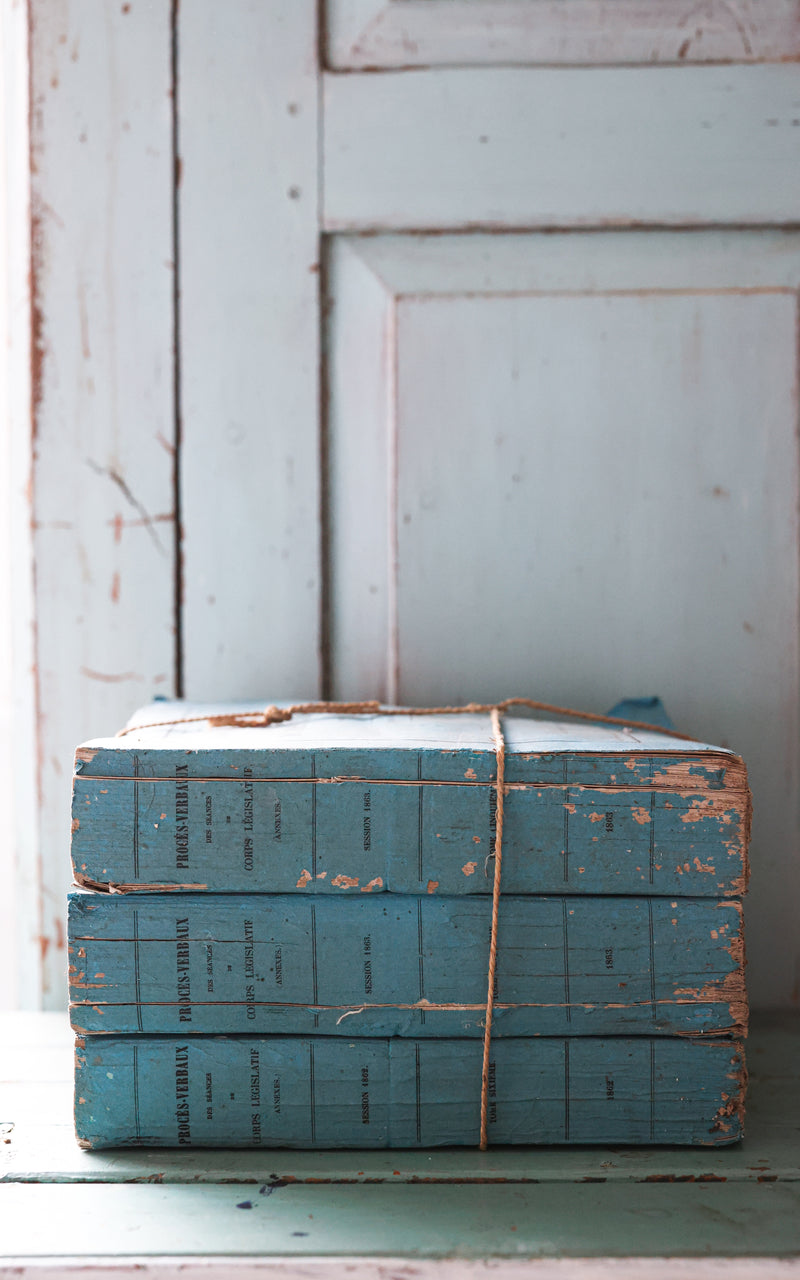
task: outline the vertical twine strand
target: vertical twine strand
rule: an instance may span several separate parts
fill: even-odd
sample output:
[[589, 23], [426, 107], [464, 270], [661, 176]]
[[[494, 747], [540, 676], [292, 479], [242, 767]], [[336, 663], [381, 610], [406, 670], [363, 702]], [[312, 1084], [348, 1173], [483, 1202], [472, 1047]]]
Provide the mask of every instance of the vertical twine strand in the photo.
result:
[[497, 955], [499, 907], [501, 890], [502, 848], [504, 813], [504, 783], [505, 745], [499, 709], [495, 706], [491, 710], [492, 735], [495, 746], [497, 766], [496, 779], [496, 822], [493, 854], [494, 866], [488, 981], [483, 1050], [480, 1115], [480, 1151], [488, 1148], [488, 1105], [489, 1073]]

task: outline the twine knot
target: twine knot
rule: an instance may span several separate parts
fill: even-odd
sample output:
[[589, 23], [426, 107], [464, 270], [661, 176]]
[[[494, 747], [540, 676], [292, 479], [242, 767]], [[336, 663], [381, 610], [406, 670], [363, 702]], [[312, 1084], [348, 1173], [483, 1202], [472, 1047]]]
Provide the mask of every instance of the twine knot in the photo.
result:
[[257, 710], [208, 716], [208, 723], [213, 727], [267, 727], [273, 723], [277, 723], [291, 719], [293, 713], [291, 709], [282, 709], [272, 705], [262, 710]]

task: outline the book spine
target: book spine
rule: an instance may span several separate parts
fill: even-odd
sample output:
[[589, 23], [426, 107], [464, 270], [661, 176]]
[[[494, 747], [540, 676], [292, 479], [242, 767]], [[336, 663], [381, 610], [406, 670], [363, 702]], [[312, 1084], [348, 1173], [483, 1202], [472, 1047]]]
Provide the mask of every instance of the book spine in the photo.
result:
[[[371, 896], [338, 900], [294, 897], [184, 894], [110, 895], [80, 893], [71, 897], [69, 917], [70, 977], [73, 1027], [85, 1033], [249, 1033], [396, 1036], [483, 1036], [491, 904], [486, 898]], [[716, 1033], [741, 1030], [746, 1023], [741, 906], [726, 900], [504, 896], [501, 902], [493, 1035], [497, 1036]]]
[[[88, 1038], [77, 1041], [74, 1118], [78, 1140], [85, 1146], [368, 1148], [478, 1145], [482, 1046], [470, 1041], [238, 1037]], [[488, 1128], [490, 1144], [638, 1143], [727, 1144], [742, 1136], [745, 1078], [742, 1044], [731, 1039], [508, 1039], [493, 1043], [489, 1072]]]
[[[75, 776], [72, 825], [73, 870], [78, 884], [132, 889], [149, 886], [205, 890], [350, 895], [366, 892], [490, 895], [491, 881], [484, 871], [494, 841], [496, 794], [489, 782], [378, 781], [321, 779], [191, 778], [186, 764], [174, 778]], [[512, 893], [608, 893], [710, 896], [737, 896], [745, 891], [749, 806], [746, 789], [681, 789], [563, 784], [510, 784], [505, 801], [503, 888]]]

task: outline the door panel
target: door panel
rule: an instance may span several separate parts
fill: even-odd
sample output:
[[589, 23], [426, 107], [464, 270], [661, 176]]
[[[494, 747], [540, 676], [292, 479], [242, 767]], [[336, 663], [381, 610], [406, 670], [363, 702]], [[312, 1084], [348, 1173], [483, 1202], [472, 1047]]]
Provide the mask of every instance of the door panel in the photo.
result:
[[[331, 259], [330, 382], [332, 661], [336, 697], [376, 696], [414, 704], [493, 699], [520, 693], [601, 711], [625, 694], [660, 692], [682, 728], [738, 747], [750, 763], [756, 799], [754, 906], [786, 881], [780, 853], [793, 839], [797, 784], [797, 290], [800, 279], [800, 238], [772, 233], [620, 233], [599, 235], [336, 239]], [[754, 976], [764, 975], [782, 947], [788, 992], [790, 920], [776, 930], [775, 906], [751, 931]]]
[[458, 68], [324, 77], [324, 219], [327, 230], [561, 227], [594, 225], [776, 223], [796, 221], [800, 205], [800, 83], [795, 65], [593, 69]]
[[442, 65], [628, 64], [786, 60], [800, 53], [800, 9], [795, 0], [711, 0], [691, 6], [679, 0], [616, 0], [612, 5], [603, 0], [327, 0], [327, 62], [333, 69], [391, 68]]

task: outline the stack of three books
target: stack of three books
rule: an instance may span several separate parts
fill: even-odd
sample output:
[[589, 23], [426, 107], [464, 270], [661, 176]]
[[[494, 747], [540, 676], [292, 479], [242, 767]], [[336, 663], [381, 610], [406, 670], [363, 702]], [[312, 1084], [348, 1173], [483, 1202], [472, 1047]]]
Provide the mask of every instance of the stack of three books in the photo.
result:
[[489, 1067], [483, 1072], [497, 808], [497, 749], [487, 715], [408, 716], [305, 714], [265, 727], [207, 721], [221, 709], [162, 703], [139, 714], [124, 735], [78, 748], [74, 786], [72, 852], [78, 892], [70, 898], [71, 1019], [76, 1033], [76, 1132], [83, 1145], [378, 1147], [479, 1145], [482, 1104], [489, 1143], [728, 1143], [741, 1137], [746, 1079], [742, 1044], [747, 1022], [741, 899], [746, 883], [750, 803], [744, 766], [734, 753], [662, 734], [503, 716], [505, 748], [501, 884]]

